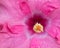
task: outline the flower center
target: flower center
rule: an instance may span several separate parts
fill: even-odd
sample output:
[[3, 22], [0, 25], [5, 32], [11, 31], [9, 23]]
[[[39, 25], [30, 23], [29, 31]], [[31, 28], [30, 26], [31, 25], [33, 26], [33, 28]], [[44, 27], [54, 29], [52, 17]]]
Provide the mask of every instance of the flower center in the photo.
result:
[[36, 23], [33, 27], [33, 29], [36, 33], [40, 33], [43, 32], [43, 27], [40, 23]]
[[34, 15], [30, 17], [26, 20], [26, 24], [28, 28], [29, 31], [32, 31], [29, 33], [40, 33], [45, 32], [45, 29], [48, 23], [48, 18], [40, 14], [34, 14]]

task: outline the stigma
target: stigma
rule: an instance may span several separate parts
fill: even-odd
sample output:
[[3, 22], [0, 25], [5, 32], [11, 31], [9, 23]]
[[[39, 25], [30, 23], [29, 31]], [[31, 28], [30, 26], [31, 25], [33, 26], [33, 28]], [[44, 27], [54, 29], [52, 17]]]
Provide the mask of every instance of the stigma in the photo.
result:
[[34, 32], [39, 33], [43, 32], [43, 27], [40, 23], [36, 23], [33, 27]]

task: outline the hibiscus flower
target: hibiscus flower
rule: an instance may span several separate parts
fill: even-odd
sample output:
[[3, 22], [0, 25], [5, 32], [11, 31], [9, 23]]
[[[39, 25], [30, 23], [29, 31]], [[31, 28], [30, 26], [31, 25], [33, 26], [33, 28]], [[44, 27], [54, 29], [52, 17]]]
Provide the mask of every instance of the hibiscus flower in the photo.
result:
[[60, 1], [58, 0], [0, 0], [0, 24], [1, 22], [0, 29], [0, 48], [60, 48], [60, 15], [59, 17], [60, 13]]

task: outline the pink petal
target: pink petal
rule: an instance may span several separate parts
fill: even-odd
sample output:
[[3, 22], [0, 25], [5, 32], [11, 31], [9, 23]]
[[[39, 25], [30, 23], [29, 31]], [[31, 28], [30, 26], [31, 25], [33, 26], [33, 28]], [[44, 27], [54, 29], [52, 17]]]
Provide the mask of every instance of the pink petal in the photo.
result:
[[15, 48], [30, 48], [30, 39], [28, 39], [21, 45], [17, 44], [19, 45]]
[[60, 6], [59, 8], [55, 10], [52, 14], [48, 16], [53, 22], [54, 20], [54, 24], [56, 20], [60, 20], [60, 15], [59, 17], [60, 13]]
[[31, 40], [31, 48], [60, 48], [60, 47], [55, 41], [55, 40], [47, 35], [45, 38], [40, 38], [37, 36], [38, 37], [33, 37]]
[[[12, 19], [13, 18], [13, 19], [19, 19], [19, 20], [23, 19], [24, 14], [22, 13], [22, 11], [20, 10], [20, 7], [19, 7], [19, 1], [18, 0], [7, 0], [5, 1], [5, 0], [2, 0], [0, 6], [2, 8], [0, 9], [2, 13], [1, 14], [2, 14], [2, 16], [4, 16], [6, 18], [6, 21], [7, 19], [9, 20], [8, 18], [11, 18]], [[1, 6], [2, 6], [2, 7]], [[8, 18], [7, 17], [8, 17]], [[5, 19], [4, 20], [5, 20]]]
[[25, 37], [26, 39], [25, 29], [26, 31], [26, 26], [24, 25], [8, 25], [7, 29], [9, 30], [11, 34], [15, 34], [21, 36], [21, 37]]
[[[15, 25], [17, 26], [12, 26], [12, 27], [8, 29], [7, 27], [6, 30], [2, 30], [5, 32], [1, 32], [3, 33], [0, 33], [0, 46], [1, 44], [0, 48], [2, 48], [7, 47], [5, 48], [10, 47], [10, 48], [13, 47], [11, 48], [18, 46], [18, 45], [22, 45], [25, 41], [27, 39], [26, 35], [24, 31], [24, 26], [22, 25]], [[13, 32], [9, 32], [11, 30]], [[7, 31], [6, 33], [5, 31]], [[10, 27], [10, 26], [9, 25], [9, 27]], [[5, 29], [5, 28], [4, 27], [4, 29]], [[12, 43], [12, 44], [11, 45], [11, 43]]]
[[41, 8], [42, 12], [46, 14], [46, 15], [49, 14], [57, 9], [58, 7], [54, 4], [50, 2], [45, 2], [42, 6]]
[[30, 7], [29, 6], [27, 2], [27, 0], [23, 0], [19, 1], [20, 3], [19, 2], [20, 9], [25, 15], [26, 13], [26, 15], [31, 13]]
[[[28, 3], [33, 11], [37, 11], [35, 10], [40, 11], [46, 15], [48, 15], [52, 14], [55, 10], [59, 8], [60, 4], [59, 6], [59, 1], [57, 0], [28, 0], [29, 3]], [[34, 6], [34, 7], [33, 8], [33, 6]]]
[[10, 47], [11, 43], [12, 43], [12, 39], [8, 37], [11, 37], [9, 35], [4, 33], [5, 34], [0, 33], [0, 48], [5, 48]]
[[15, 25], [11, 27], [11, 31], [14, 33], [18, 33], [23, 34], [24, 32], [24, 26], [22, 25]]
[[48, 34], [55, 38], [58, 32], [57, 31], [58, 28], [54, 25], [53, 24], [51, 25], [50, 23], [50, 26], [46, 28], [46, 32], [48, 32]]
[[47, 33], [55, 39], [58, 39], [56, 40], [59, 45], [60, 43], [60, 27], [56, 25], [52, 24], [50, 27], [46, 28], [46, 32], [49, 32]]

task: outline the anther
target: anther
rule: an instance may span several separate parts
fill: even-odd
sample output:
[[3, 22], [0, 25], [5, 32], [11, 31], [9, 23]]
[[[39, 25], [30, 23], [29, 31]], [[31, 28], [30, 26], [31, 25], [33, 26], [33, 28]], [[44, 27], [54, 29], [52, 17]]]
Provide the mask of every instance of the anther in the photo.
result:
[[33, 27], [33, 29], [36, 33], [40, 33], [43, 32], [43, 27], [40, 23], [36, 23]]

